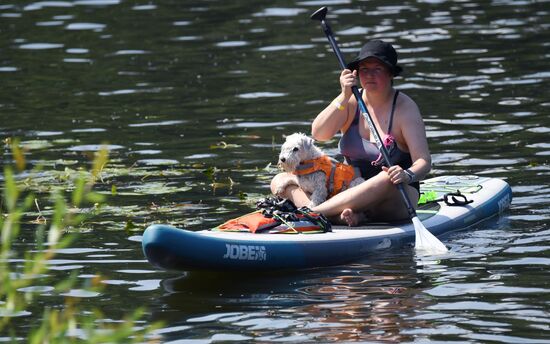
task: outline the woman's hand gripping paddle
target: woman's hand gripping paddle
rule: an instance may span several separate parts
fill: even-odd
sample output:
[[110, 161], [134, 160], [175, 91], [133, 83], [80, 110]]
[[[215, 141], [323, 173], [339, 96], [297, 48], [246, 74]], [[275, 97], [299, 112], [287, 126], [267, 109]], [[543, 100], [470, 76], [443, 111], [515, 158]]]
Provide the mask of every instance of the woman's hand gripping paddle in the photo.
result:
[[[427, 230], [418, 217], [414, 208], [402, 184], [396, 185], [400, 193], [413, 223], [415, 231], [415, 249], [424, 253], [431, 254], [440, 254], [448, 251], [445, 245], [431, 233]], [[352, 91], [358, 103], [361, 112], [364, 117], [382, 155], [388, 166], [392, 165], [387, 149], [384, 145], [365, 104], [357, 87], [353, 85]], [[319, 21], [342, 68], [346, 69], [346, 64], [336, 42], [330, 27], [326, 21], [327, 7], [322, 7], [311, 15], [311, 19]]]

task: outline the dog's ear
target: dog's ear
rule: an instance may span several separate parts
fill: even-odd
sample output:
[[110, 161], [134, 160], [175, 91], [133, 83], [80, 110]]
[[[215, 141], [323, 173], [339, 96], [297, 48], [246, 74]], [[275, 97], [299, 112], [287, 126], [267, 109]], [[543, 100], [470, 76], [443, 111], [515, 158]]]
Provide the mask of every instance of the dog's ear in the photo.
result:
[[314, 141], [313, 138], [312, 138], [308, 136], [304, 135], [304, 147], [305, 145], [308, 149], [310, 148], [314, 145]]

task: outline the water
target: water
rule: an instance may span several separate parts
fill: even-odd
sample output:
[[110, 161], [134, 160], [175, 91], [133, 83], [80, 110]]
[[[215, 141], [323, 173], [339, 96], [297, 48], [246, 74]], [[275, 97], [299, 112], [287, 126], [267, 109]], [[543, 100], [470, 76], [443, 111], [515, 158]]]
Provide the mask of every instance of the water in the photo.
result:
[[[204, 228], [247, 211], [255, 198], [266, 194], [282, 136], [296, 131], [309, 132], [309, 122], [338, 93], [338, 65], [318, 24], [309, 20], [309, 14], [327, 2], [309, 1], [154, 1], [85, 0], [75, 1], [8, 3], [0, 4], [0, 133], [3, 138], [17, 136], [25, 147], [29, 166], [43, 166], [43, 173], [30, 187], [39, 194], [43, 214], [50, 210], [47, 197], [51, 188], [64, 188], [63, 177], [81, 166], [89, 166], [89, 152], [108, 142], [112, 163], [104, 169], [98, 190], [109, 195], [109, 205], [81, 229], [73, 248], [62, 250], [50, 267], [50, 284], [34, 286], [40, 301], [21, 315], [14, 328], [21, 336], [42, 316], [42, 307], [63, 305], [63, 296], [51, 291], [56, 279], [75, 271], [83, 283], [101, 274], [107, 288], [98, 294], [74, 288], [69, 294], [102, 309], [105, 319], [118, 319], [138, 305], [148, 308], [144, 322], [162, 320], [166, 324], [159, 332], [165, 342], [204, 343], [219, 341], [302, 341], [455, 342], [550, 343], [549, 301], [550, 229], [548, 109], [550, 27], [549, 1], [330, 1], [329, 20], [348, 61], [368, 38], [391, 39], [398, 50], [405, 72], [395, 85], [418, 101], [425, 120], [434, 162], [432, 174], [477, 174], [503, 178], [513, 187], [514, 199], [510, 210], [503, 216], [442, 239], [453, 251], [449, 259], [422, 262], [412, 251], [390, 252], [348, 265], [291, 273], [251, 274], [178, 273], [158, 271], [145, 261], [140, 246], [140, 234], [150, 222], [164, 222], [192, 229]], [[21, 251], [34, 246], [30, 225], [17, 246]], [[335, 139], [322, 146], [335, 153]], [[11, 161], [6, 148], [2, 163]]]

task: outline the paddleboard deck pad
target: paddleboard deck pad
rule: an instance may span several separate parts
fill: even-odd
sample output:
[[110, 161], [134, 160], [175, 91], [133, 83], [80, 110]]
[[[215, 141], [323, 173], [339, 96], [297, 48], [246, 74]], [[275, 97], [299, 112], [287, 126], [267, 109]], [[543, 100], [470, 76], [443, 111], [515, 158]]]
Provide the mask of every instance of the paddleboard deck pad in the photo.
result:
[[[162, 269], [182, 271], [197, 270], [261, 270], [300, 269], [336, 265], [354, 261], [383, 250], [393, 249], [413, 244], [415, 240], [414, 226], [409, 220], [396, 223], [367, 223], [359, 227], [337, 226], [333, 225], [331, 232], [308, 234], [277, 234], [215, 231], [210, 229], [197, 231], [192, 231], [161, 224], [153, 224], [146, 229], [142, 237], [142, 248], [149, 262]], [[440, 236], [452, 231], [462, 230], [502, 212], [509, 207], [512, 197], [511, 187], [502, 179], [470, 175], [468, 176], [445, 176], [428, 179], [421, 183], [421, 194], [430, 196], [432, 200], [419, 206], [417, 213], [425, 227], [434, 235]]]

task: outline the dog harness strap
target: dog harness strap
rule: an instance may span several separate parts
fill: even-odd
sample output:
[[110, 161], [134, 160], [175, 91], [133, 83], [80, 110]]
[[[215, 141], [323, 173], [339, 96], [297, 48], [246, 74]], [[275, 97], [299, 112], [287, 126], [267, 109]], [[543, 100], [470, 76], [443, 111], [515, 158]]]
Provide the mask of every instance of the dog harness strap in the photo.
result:
[[327, 177], [330, 175], [330, 171], [333, 165], [329, 157], [327, 156], [322, 156], [315, 159], [302, 161], [296, 168], [293, 174], [298, 175], [303, 175], [310, 174], [314, 172], [320, 171], [324, 172]]
[[335, 181], [336, 165], [334, 164], [332, 164], [330, 172], [330, 176], [329, 174], [327, 181], [328, 183], [327, 187], [328, 191], [328, 195], [333, 195], [333, 194], [335, 187], [339, 187], [334, 185]]
[[295, 171], [293, 172], [295, 175], [299, 175], [308, 174], [313, 172], [316, 171], [315, 168], [315, 164], [311, 159], [309, 163], [305, 161], [301, 163], [297, 166]]
[[[352, 166], [353, 168], [354, 177], [355, 176], [361, 176], [361, 170], [360, 168], [356, 166]], [[350, 163], [349, 165], [351, 165]]]
[[297, 167], [293, 174], [298, 175], [305, 175], [320, 171], [321, 171], [325, 174], [328, 194], [330, 198], [348, 187], [355, 176], [359, 176], [360, 174], [355, 172], [355, 168], [353, 166], [340, 163], [327, 156], [322, 156], [315, 159], [302, 161]]

